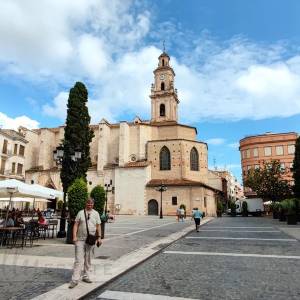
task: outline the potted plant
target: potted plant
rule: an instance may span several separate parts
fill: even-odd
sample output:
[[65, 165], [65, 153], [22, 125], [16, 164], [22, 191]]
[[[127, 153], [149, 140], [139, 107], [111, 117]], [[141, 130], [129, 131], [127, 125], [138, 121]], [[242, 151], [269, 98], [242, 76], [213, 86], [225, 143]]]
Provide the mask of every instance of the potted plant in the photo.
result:
[[218, 201], [217, 204], [217, 217], [222, 217], [223, 207], [223, 205], [221, 201]]
[[85, 208], [85, 204], [88, 198], [88, 192], [87, 185], [84, 179], [80, 178], [81, 179], [75, 179], [75, 180], [69, 188], [68, 191], [68, 201], [69, 219], [68, 224], [67, 239], [67, 243], [72, 243], [73, 239], [73, 228], [76, 216], [79, 211]]
[[286, 210], [287, 224], [290, 225], [296, 225], [297, 223], [297, 213], [296, 209], [297, 209], [296, 199], [287, 199], [286, 202]]
[[[95, 199], [94, 200], [94, 209], [99, 213], [101, 220], [101, 239], [104, 239], [105, 235], [105, 226], [106, 220], [107, 222], [105, 211], [104, 213], [105, 200], [105, 191], [103, 187], [99, 185], [96, 185], [92, 190], [90, 194], [91, 198]], [[102, 217], [103, 215], [104, 214], [104, 218]]]
[[286, 216], [287, 204], [287, 200], [284, 200], [280, 202], [279, 205], [279, 221], [281, 222], [286, 221]]
[[270, 206], [270, 208], [272, 212], [273, 216], [273, 219], [278, 219], [279, 217], [279, 210], [280, 206], [279, 202], [272, 202]]
[[243, 201], [242, 204], [242, 216], [244, 217], [248, 217], [248, 205], [246, 201]]
[[230, 205], [231, 211], [231, 216], [234, 217], [236, 216], [236, 204], [233, 202], [232, 201]]

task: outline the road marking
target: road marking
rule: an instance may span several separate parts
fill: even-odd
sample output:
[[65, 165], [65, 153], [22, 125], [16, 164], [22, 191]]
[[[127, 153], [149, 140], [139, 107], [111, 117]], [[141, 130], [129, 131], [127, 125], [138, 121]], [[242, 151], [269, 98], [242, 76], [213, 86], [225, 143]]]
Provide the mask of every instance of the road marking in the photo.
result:
[[[214, 226], [209, 226], [209, 228], [218, 229], [272, 229], [275, 227], [263, 227], [249, 226], [239, 227], [235, 226], [231, 227], [224, 227], [226, 226], [222, 227]], [[208, 227], [207, 225], [206, 227]]]
[[186, 239], [208, 239], [225, 240], [255, 240], [268, 241], [272, 241], [289, 242], [297, 242], [297, 240], [295, 239], [284, 239], [260, 238], [243, 238], [225, 237], [186, 237]]
[[135, 293], [128, 292], [112, 291], [108, 290], [97, 297], [101, 298], [113, 300], [192, 300], [191, 298], [173, 297], [168, 296], [164, 295], [155, 295], [151, 294]]
[[122, 226], [115, 226], [107, 228], [110, 230], [111, 229], [142, 229], [140, 230], [144, 229], [148, 229], [150, 227], [136, 227]]
[[165, 251], [162, 253], [169, 254], [175, 254], [192, 255], [196, 255], [215, 256], [224, 256], [243, 257], [251, 257], [266, 258], [270, 258], [289, 259], [295, 259], [300, 260], [300, 256], [293, 256], [273, 255], [256, 254], [238, 253], [228, 253], [208, 252], [194, 252], [174, 251]]
[[211, 232], [209, 231], [214, 232], [244, 232], [248, 233], [246, 232], [253, 233], [251, 232], [258, 233], [279, 233], [282, 231], [276, 230], [259, 230], [261, 231], [255, 230], [231, 230], [223, 229], [225, 230], [219, 229], [201, 229], [201, 232]]
[[[176, 224], [179, 222], [175, 221], [177, 222], [171, 222], [167, 223], [152, 227], [149, 228], [136, 231], [123, 234], [121, 234], [121, 237], [134, 235], [135, 234], [151, 230], [157, 228], [165, 226], [172, 224]], [[106, 241], [111, 240], [118, 238], [120, 238], [120, 236], [116, 237], [114, 237], [106, 239]], [[189, 223], [184, 223], [187, 224], [189, 225]]]

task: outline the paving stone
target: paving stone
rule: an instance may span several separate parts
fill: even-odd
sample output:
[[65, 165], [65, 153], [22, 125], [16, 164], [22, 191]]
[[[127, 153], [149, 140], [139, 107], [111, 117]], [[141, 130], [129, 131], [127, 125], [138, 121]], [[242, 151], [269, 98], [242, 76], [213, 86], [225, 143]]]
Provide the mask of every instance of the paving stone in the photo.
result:
[[[160, 253], [145, 262], [114, 281], [103, 289], [99, 289], [85, 299], [94, 299], [105, 290], [109, 290], [142, 293], [201, 299], [300, 299], [300, 260], [271, 258], [252, 257], [213, 256], [170, 254]], [[163, 250], [178, 251], [223, 252], [288, 255], [300, 256], [300, 242], [284, 242], [253, 240], [201, 240], [183, 238]], [[274, 227], [266, 230], [278, 230], [278, 223], [274, 220], [266, 218], [241, 217], [231, 218], [224, 218], [216, 219], [200, 228], [211, 229], [219, 227]], [[202, 236], [269, 238], [280, 238], [290, 239], [291, 237], [284, 232], [274, 233], [260, 233], [204, 232], [192, 232], [189, 237]]]

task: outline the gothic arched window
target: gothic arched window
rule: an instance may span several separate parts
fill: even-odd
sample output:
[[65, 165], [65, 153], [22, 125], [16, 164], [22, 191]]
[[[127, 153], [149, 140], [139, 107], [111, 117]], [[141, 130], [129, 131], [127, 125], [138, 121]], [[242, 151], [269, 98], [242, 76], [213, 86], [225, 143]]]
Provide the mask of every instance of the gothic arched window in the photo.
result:
[[165, 83], [163, 82], [161, 82], [161, 89], [162, 91], [165, 90]]
[[162, 66], [164, 66], [164, 59], [162, 59]]
[[163, 117], [165, 116], [165, 106], [166, 105], [162, 104], [160, 106], [160, 116]]
[[193, 171], [199, 171], [199, 157], [197, 149], [194, 147], [193, 147], [190, 152], [190, 169]]
[[169, 149], [165, 146], [163, 146], [160, 152], [160, 170], [170, 170], [171, 168], [171, 158]]

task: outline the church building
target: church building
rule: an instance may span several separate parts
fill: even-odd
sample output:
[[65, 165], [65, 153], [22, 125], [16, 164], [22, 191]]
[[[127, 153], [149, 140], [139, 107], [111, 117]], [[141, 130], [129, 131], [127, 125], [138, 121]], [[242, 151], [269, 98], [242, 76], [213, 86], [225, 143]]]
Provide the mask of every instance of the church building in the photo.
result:
[[[177, 91], [174, 85], [175, 72], [170, 65], [170, 56], [164, 52], [158, 57], [158, 65], [154, 72], [154, 83], [151, 87], [151, 120], [145, 121], [137, 117], [131, 122], [122, 121], [113, 125], [103, 118], [98, 125], [91, 125], [95, 135], [90, 146], [92, 165], [87, 174], [88, 185], [90, 190], [97, 185], [111, 184], [108, 195], [108, 209], [115, 213], [122, 214], [145, 215], [158, 215], [162, 204], [163, 215], [175, 215], [177, 207], [184, 203], [188, 215], [195, 206], [211, 216], [216, 214], [216, 194], [219, 192], [208, 184], [208, 148], [206, 143], [196, 140], [197, 128], [178, 123], [178, 109], [179, 101]], [[60, 143], [64, 135], [64, 126], [56, 128], [44, 128], [32, 130], [20, 127], [20, 131], [28, 142], [26, 149], [26, 182], [33, 182], [62, 190], [60, 179], [59, 170], [53, 158], [53, 152]], [[158, 188], [162, 184], [166, 186], [167, 190], [161, 194]]]

